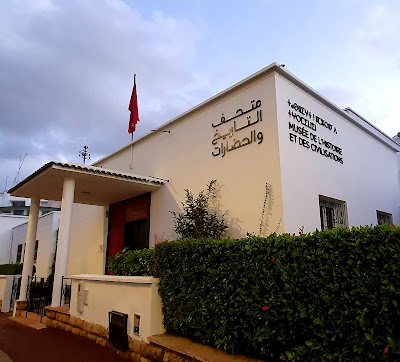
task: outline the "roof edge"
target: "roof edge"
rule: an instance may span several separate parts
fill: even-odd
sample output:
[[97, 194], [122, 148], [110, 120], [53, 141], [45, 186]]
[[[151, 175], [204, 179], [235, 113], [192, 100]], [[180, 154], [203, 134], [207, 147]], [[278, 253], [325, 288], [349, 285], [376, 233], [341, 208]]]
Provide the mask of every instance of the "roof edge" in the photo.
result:
[[16, 190], [21, 186], [29, 181], [34, 178], [34, 177], [48, 168], [52, 167], [55, 163], [55, 161], [52, 161], [47, 163], [30, 175], [7, 191], [10, 194]]
[[[378, 141], [389, 148], [393, 151], [400, 152], [400, 148], [398, 144], [389, 136], [357, 113], [353, 111], [350, 107], [343, 109], [338, 106], [329, 100], [324, 96], [305, 83], [297, 77], [288, 71], [281, 67], [277, 67], [277, 73], [281, 75], [288, 80], [313, 96], [323, 104], [344, 118], [363, 131], [370, 135]], [[372, 131], [365, 125], [359, 122], [353, 118], [344, 110], [349, 109], [357, 115], [364, 122], [371, 127], [380, 134], [383, 138], [378, 135]]]
[[[191, 114], [198, 111], [209, 104], [221, 98], [227, 94], [248, 83], [273, 71], [275, 71], [282, 76], [305, 91], [313, 96], [323, 104], [350, 122], [354, 125], [374, 138], [395, 152], [400, 152], [400, 147], [392, 138], [368, 121], [363, 117], [359, 116], [367, 125], [364, 125], [351, 117], [346, 111], [329, 100], [290, 72], [284, 69], [284, 65], [274, 62], [213, 96], [204, 101], [181, 114], [171, 120], [164, 123], [155, 129], [157, 131], [161, 131], [174, 124]], [[114, 156], [130, 147], [132, 145], [141, 142], [154, 134], [150, 131], [136, 140], [127, 144], [119, 149], [101, 158], [93, 163], [94, 166]], [[378, 131], [379, 135], [368, 129], [368, 126], [372, 127], [374, 131]], [[354, 113], [358, 114], [352, 110]]]
[[10, 189], [7, 191], [11, 194], [43, 172], [50, 168], [62, 170], [73, 170], [77, 172], [82, 172], [102, 174], [106, 176], [120, 177], [126, 179], [135, 180], [142, 183], [146, 182], [157, 185], [163, 185], [170, 181], [168, 180], [151, 176], [145, 176], [127, 173], [114, 170], [106, 169], [100, 167], [82, 164], [70, 163], [66, 163], [51, 161], [40, 168]]
[[[257, 78], [265, 75], [277, 68], [281, 68], [281, 64], [274, 62], [258, 71], [245, 78], [222, 91], [177, 116], [154, 129], [156, 131], [161, 131], [170, 126], [178, 122], [189, 115], [198, 111], [212, 102], [216, 101], [231, 92], [247, 83], [252, 81]], [[136, 140], [130, 143], [92, 163], [92, 165], [96, 165], [114, 156], [128, 148], [132, 145], [142, 141], [148, 138], [154, 134], [150, 131]]]

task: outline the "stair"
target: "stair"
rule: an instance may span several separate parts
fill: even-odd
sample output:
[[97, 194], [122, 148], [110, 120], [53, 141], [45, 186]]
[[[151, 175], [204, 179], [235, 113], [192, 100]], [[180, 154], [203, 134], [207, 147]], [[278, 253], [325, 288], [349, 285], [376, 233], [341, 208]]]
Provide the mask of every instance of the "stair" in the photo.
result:
[[35, 329], [38, 330], [45, 328], [47, 328], [47, 326], [43, 323], [44, 321], [45, 316], [33, 312], [21, 311], [21, 316], [17, 317], [10, 317], [8, 318], [16, 322]]

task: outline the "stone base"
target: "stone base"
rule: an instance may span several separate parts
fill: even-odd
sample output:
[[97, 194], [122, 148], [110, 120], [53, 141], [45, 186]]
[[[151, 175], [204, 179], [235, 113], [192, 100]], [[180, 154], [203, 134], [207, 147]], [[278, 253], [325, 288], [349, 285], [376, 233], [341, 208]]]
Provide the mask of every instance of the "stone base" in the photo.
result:
[[[109, 340], [108, 328], [81, 319], [70, 315], [68, 311], [55, 307], [46, 307], [46, 318], [43, 318], [43, 322], [46, 326], [61, 329], [89, 339], [102, 346], [113, 348], [118, 355], [130, 360], [140, 362], [172, 362], [176, 360], [164, 359], [164, 349], [154, 344], [149, 344], [141, 340], [132, 338], [128, 336], [128, 343], [129, 347], [128, 351], [120, 351], [110, 345]], [[188, 361], [190, 359], [180, 359], [175, 362]]]
[[[121, 351], [111, 346], [109, 342], [109, 337], [108, 328], [81, 319], [70, 315], [66, 308], [58, 307], [46, 307], [46, 317], [41, 321], [49, 327], [58, 328], [89, 339], [102, 346], [111, 348], [120, 356], [135, 362], [206, 362], [214, 361], [223, 362], [255, 362], [256, 360], [247, 358], [243, 356], [229, 355], [224, 352], [215, 350], [211, 348], [197, 344], [183, 338], [170, 336], [154, 336], [149, 338], [150, 343], [147, 343], [140, 339], [132, 338], [128, 335], [128, 345], [129, 349], [126, 351]], [[204, 354], [198, 352], [199, 348], [205, 348], [210, 350]], [[184, 348], [179, 346], [187, 346]], [[191, 344], [196, 346], [189, 346]]]
[[25, 300], [16, 300], [15, 303], [15, 307], [17, 311], [20, 310], [18, 311], [23, 311], [27, 310], [27, 301]]

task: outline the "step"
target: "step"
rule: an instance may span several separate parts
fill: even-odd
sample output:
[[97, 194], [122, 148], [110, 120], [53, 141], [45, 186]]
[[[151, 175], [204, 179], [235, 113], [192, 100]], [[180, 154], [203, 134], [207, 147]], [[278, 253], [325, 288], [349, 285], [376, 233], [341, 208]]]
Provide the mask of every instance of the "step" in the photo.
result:
[[12, 316], [7, 318], [14, 321], [18, 323], [35, 329], [38, 330], [43, 329], [48, 327], [44, 324], [34, 320], [28, 318], [22, 317], [14, 317]]
[[34, 312], [22, 311], [20, 317], [33, 321], [41, 323], [43, 319], [45, 316]]

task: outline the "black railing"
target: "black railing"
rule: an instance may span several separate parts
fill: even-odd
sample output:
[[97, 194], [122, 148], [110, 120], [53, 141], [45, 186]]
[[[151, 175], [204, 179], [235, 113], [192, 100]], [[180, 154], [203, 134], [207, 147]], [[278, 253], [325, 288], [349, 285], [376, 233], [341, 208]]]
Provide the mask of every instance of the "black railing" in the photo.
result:
[[27, 293], [28, 311], [33, 312], [40, 314], [45, 315], [45, 307], [51, 304], [53, 287], [53, 283], [46, 281], [43, 277], [37, 282], [36, 276], [28, 278], [28, 288]]
[[19, 298], [21, 282], [21, 276], [13, 276], [13, 281], [11, 294], [10, 301], [10, 310], [13, 310], [14, 306], [14, 302]]
[[62, 279], [61, 294], [60, 302], [60, 306], [65, 305], [65, 306], [69, 306], [70, 305], [71, 293], [72, 279], [70, 278], [65, 278], [63, 275]]

